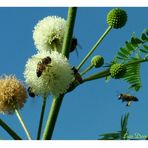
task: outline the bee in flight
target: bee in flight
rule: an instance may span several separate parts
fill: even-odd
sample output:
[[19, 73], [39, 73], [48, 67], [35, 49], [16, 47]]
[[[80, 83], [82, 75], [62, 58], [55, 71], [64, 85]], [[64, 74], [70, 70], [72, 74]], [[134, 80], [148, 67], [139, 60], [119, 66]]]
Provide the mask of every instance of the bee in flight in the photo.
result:
[[51, 63], [51, 58], [48, 56], [42, 59], [42, 60], [38, 62], [36, 71], [37, 77], [40, 77], [45, 69], [46, 69], [46, 66]]
[[32, 91], [32, 88], [30, 87], [29, 86], [27, 90], [29, 95], [29, 96], [33, 98], [35, 97], [35, 95]]
[[130, 106], [133, 101], [136, 102], [138, 101], [138, 98], [134, 96], [127, 94], [123, 94], [121, 93], [118, 97], [119, 100], [122, 100], [122, 102], [127, 102], [126, 106]]

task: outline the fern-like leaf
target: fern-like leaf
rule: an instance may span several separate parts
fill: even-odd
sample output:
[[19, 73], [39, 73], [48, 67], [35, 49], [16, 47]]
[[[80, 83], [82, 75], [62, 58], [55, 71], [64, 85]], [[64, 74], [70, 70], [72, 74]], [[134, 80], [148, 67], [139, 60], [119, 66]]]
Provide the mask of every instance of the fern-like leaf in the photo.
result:
[[148, 53], [148, 46], [146, 44], [148, 41], [148, 33], [147, 31], [148, 29], [144, 29], [146, 30], [142, 33], [140, 38], [136, 37], [135, 33], [134, 32], [130, 40], [125, 42], [125, 46], [120, 48], [117, 54], [114, 59], [119, 60], [117, 61], [122, 63], [125, 62], [131, 58], [133, 56], [140, 52], [143, 53]]
[[129, 114], [128, 112], [127, 114], [125, 114], [124, 118], [122, 115], [121, 120], [121, 130], [117, 132], [107, 133], [99, 135], [103, 137], [98, 140], [127, 140], [128, 133], [127, 126]]
[[133, 90], [138, 91], [141, 87], [142, 85], [140, 75], [140, 64], [135, 64], [133, 65], [128, 65], [127, 67], [127, 71], [123, 78], [123, 80], [124, 80], [130, 84], [129, 90], [130, 89], [135, 89]]

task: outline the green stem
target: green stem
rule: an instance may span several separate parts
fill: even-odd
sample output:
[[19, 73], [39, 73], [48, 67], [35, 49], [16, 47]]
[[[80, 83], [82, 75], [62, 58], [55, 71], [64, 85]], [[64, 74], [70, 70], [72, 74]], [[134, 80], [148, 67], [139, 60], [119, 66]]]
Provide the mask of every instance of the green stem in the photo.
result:
[[[63, 95], [59, 97], [55, 97], [53, 100], [50, 110], [48, 118], [46, 124], [43, 135], [43, 138], [41, 139], [50, 140], [52, 137], [53, 131], [55, 126], [58, 115], [62, 102], [64, 95]], [[75, 21], [77, 8], [73, 7], [68, 9], [68, 13], [67, 26], [64, 38], [62, 50], [62, 54], [66, 56], [68, 59], [69, 57], [69, 50], [73, 34], [73, 30]]]
[[[109, 69], [105, 70], [104, 70], [100, 72], [88, 77], [84, 79], [83, 78], [83, 82], [85, 82], [89, 81], [94, 80], [105, 77], [110, 75]], [[125, 66], [132, 65], [132, 64], [136, 64], [148, 61], [148, 59], [146, 58], [142, 59], [141, 59], [129, 62], [125, 64]]]
[[102, 41], [108, 33], [109, 33], [112, 28], [110, 25], [103, 34], [95, 44], [86, 56], [82, 61], [77, 68], [79, 70], [83, 65], [86, 61], [96, 49], [98, 46]]
[[126, 66], [134, 64], [136, 64], [148, 61], [148, 59], [146, 58], [142, 58], [144, 59], [141, 59], [129, 62], [126, 64], [124, 65]]
[[68, 11], [67, 27], [65, 34], [63, 43], [62, 54], [66, 56], [68, 59], [69, 57], [69, 50], [71, 45], [71, 41], [73, 34], [73, 30], [75, 22], [76, 15], [77, 9], [78, 8], [72, 7], [74, 8], [69, 8]]
[[10, 128], [1, 118], [0, 120], [0, 125], [6, 132], [7, 130], [7, 132], [13, 139], [18, 140], [22, 140], [22, 138], [21, 137], [17, 135], [17, 133]]
[[81, 74], [81, 76], [82, 76], [92, 69], [94, 66], [92, 65], [88, 66]]
[[31, 137], [26, 127], [24, 122], [23, 121], [23, 120], [17, 109], [15, 109], [16, 116], [17, 116], [26, 134], [28, 139], [31, 140]]
[[109, 69], [105, 70], [104, 70], [89, 77], [83, 79], [83, 82], [85, 82], [89, 81], [94, 80], [105, 77], [110, 75]]
[[42, 139], [47, 140], [51, 140], [53, 132], [55, 125], [57, 119], [61, 104], [62, 104], [63, 96], [61, 96], [57, 98], [54, 98], [51, 106], [48, 118], [44, 132], [43, 137]]
[[46, 102], [47, 98], [45, 96], [43, 99], [41, 112], [40, 116], [39, 127], [38, 127], [37, 140], [39, 140], [40, 139], [42, 127], [43, 121], [45, 110]]

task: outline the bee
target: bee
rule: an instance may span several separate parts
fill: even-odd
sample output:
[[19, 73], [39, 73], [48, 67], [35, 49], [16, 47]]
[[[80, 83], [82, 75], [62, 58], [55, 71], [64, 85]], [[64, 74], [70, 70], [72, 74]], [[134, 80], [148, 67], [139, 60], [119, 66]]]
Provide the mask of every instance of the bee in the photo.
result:
[[123, 94], [121, 93], [118, 97], [119, 101], [121, 98], [122, 102], [127, 102], [126, 106], [130, 106], [133, 101], [136, 102], [138, 101], [138, 98], [134, 96], [127, 94]]
[[69, 50], [71, 51], [69, 52], [72, 52], [76, 50], [77, 56], [78, 54], [77, 47], [79, 46], [80, 49], [82, 49], [81, 45], [80, 47], [80, 43], [79, 45], [78, 42], [77, 38], [73, 37], [71, 41], [71, 45]]
[[34, 98], [35, 96], [36, 95], [32, 92], [32, 88], [30, 87], [29, 86], [27, 90], [29, 95], [29, 96]]
[[48, 56], [42, 59], [42, 60], [38, 62], [36, 71], [37, 77], [40, 77], [45, 69], [46, 69], [46, 66], [51, 63], [51, 58]]
[[73, 68], [72, 68], [75, 79], [77, 81], [80, 83], [82, 83], [82, 78], [78, 71], [74, 66]]
[[77, 38], [72, 38], [70, 49], [70, 52], [73, 52], [76, 48], [78, 44]]

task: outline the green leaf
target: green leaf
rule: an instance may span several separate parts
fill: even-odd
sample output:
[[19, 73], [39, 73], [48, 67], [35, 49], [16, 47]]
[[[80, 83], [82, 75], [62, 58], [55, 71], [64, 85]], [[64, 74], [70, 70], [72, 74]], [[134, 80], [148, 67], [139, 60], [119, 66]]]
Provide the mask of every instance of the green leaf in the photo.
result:
[[127, 140], [128, 133], [127, 128], [127, 126], [129, 114], [128, 112], [127, 114], [124, 115], [126, 116], [122, 116], [121, 119], [121, 130], [116, 132], [107, 133], [99, 135], [99, 136], [103, 137], [97, 140]]
[[114, 132], [116, 133], [108, 133], [100, 135], [101, 136], [103, 137], [98, 140], [120, 140], [121, 138], [120, 139], [121, 135], [119, 132]]
[[[131, 43], [127, 41], [124, 43], [126, 44], [126, 48], [130, 51], [134, 51], [136, 49], [133, 48]], [[131, 54], [131, 53], [130, 52], [130, 54]]]
[[111, 76], [107, 76], [105, 79], [105, 82], [108, 83], [111, 78]]
[[124, 114], [126, 115], [122, 118], [121, 123], [122, 123], [121, 126], [121, 131], [127, 131], [127, 125], [129, 114], [128, 112], [127, 114]]
[[146, 29], [145, 30], [146, 34], [148, 35], [148, 28]]
[[148, 53], [148, 50], [140, 49], [140, 51], [144, 53]]
[[144, 42], [138, 38], [134, 38], [135, 43], [140, 44]]
[[148, 50], [148, 46], [144, 45], [142, 46], [147, 50]]
[[137, 91], [141, 88], [142, 84], [141, 85], [140, 70], [140, 64], [135, 64], [133, 65], [129, 65], [125, 68], [127, 68], [127, 71], [123, 78], [123, 80], [124, 80], [130, 84], [129, 89], [131, 88], [135, 90], [136, 91]]
[[123, 53], [119, 51], [118, 54], [120, 56], [124, 58], [128, 58], [128, 56]]
[[141, 38], [143, 41], [147, 40], [148, 39], [146, 35], [144, 34], [146, 33], [142, 33]]

